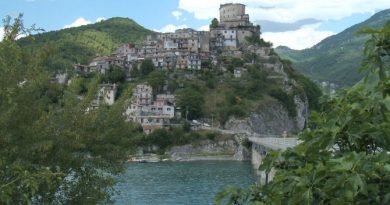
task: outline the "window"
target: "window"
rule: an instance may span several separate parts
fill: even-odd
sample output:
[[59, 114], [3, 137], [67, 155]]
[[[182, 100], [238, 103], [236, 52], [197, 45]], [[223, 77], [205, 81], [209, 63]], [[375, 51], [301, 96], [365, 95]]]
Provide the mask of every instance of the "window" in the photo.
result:
[[171, 111], [171, 108], [167, 108], [167, 111]]

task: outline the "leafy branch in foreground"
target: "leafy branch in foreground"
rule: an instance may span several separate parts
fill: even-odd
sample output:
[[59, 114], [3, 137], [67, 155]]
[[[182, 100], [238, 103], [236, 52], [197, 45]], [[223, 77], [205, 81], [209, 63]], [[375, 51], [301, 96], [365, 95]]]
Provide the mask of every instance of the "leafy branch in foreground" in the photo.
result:
[[370, 84], [367, 80], [349, 89], [342, 91], [339, 97], [330, 100], [324, 104], [324, 111], [313, 114], [309, 128], [303, 131], [298, 137], [304, 142], [291, 149], [274, 152], [267, 156], [260, 169], [268, 173], [273, 169], [276, 173], [272, 181], [268, 184], [261, 187], [252, 188], [244, 191], [231, 189], [219, 194], [216, 199], [216, 204], [311, 204], [390, 204], [390, 198], [390, 81], [389, 75], [390, 51], [390, 20], [383, 29], [375, 30], [366, 30], [362, 31], [371, 35], [371, 39], [367, 42], [365, 52], [366, 58], [361, 68], [370, 71], [370, 75], [377, 75], [376, 80]]
[[[125, 122], [121, 114], [124, 108], [123, 103], [110, 109], [103, 107], [97, 110], [86, 113], [85, 105], [89, 105], [88, 98], [81, 100], [77, 98], [77, 89], [72, 89], [74, 83], [67, 89], [59, 85], [49, 83], [49, 75], [44, 71], [45, 61], [51, 56], [50, 52], [31, 52], [18, 46], [15, 41], [17, 37], [23, 30], [21, 15], [12, 24], [9, 18], [5, 21], [6, 25], [5, 39], [0, 43], [0, 185], [0, 204], [108, 204], [112, 202], [110, 195], [113, 194], [112, 186], [114, 182], [112, 176], [121, 171], [123, 161], [131, 150], [134, 138], [140, 134], [139, 128]], [[95, 90], [89, 90], [87, 96], [96, 94]], [[90, 83], [98, 81], [99, 76]]]

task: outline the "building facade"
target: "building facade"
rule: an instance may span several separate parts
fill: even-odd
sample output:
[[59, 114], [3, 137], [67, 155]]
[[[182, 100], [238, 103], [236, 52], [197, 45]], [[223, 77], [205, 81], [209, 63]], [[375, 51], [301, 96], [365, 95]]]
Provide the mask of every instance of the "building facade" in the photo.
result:
[[175, 118], [175, 96], [168, 94], [161, 94], [157, 95], [153, 99], [153, 90], [151, 86], [145, 83], [146, 84], [140, 84], [136, 86], [133, 91], [133, 96], [126, 110], [125, 115], [127, 116], [127, 120], [130, 121], [139, 123], [143, 128], [146, 133], [149, 133], [155, 129], [162, 128], [166, 126], [170, 125], [170, 120]]

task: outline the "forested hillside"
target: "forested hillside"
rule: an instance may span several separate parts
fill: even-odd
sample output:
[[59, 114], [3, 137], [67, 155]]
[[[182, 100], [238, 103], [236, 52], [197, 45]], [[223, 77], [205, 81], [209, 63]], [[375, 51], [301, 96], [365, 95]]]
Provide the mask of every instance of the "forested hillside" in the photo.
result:
[[37, 52], [44, 50], [54, 54], [50, 56], [45, 65], [48, 70], [53, 72], [60, 71], [64, 71], [67, 69], [72, 69], [72, 64], [77, 63], [88, 64], [95, 56], [107, 55], [111, 53], [115, 48], [124, 43], [139, 43], [143, 41], [147, 35], [152, 34], [153, 32], [144, 28], [131, 19], [116, 17], [93, 24], [43, 33], [20, 39], [18, 43], [21, 47]]

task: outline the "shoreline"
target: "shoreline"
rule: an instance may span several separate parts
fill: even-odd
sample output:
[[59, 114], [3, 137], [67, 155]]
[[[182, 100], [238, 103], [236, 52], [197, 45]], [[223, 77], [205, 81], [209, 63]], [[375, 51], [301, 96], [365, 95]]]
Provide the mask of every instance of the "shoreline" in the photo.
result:
[[238, 159], [233, 156], [235, 155], [209, 155], [195, 156], [197, 155], [182, 156], [172, 157], [174, 156], [164, 158], [164, 155], [157, 155], [153, 154], [151, 155], [146, 155], [142, 156], [134, 157], [128, 160], [127, 159], [127, 163], [148, 163], [165, 162], [169, 161], [170, 162], [179, 162], [200, 161], [251, 161], [248, 159]]

